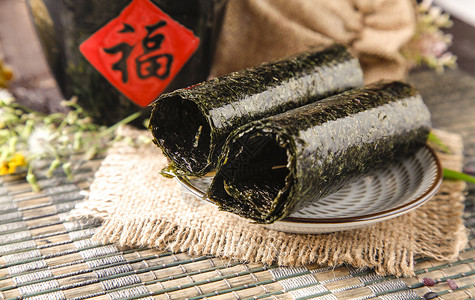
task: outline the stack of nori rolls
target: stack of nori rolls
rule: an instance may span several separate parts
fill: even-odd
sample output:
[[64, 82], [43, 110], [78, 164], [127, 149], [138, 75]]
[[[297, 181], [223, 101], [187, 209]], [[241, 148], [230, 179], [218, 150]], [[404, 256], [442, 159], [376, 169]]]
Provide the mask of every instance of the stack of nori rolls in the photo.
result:
[[178, 175], [202, 176], [215, 169], [216, 174], [207, 192], [207, 197], [222, 209], [261, 223], [271, 223], [286, 217], [293, 212], [338, 190], [344, 185], [367, 175], [388, 163], [415, 153], [421, 147], [425, 145], [431, 127], [430, 114], [421, 97], [414, 88], [404, 82], [382, 82], [364, 86], [362, 72], [358, 62], [343, 46], [335, 45], [324, 50], [303, 53], [296, 57], [251, 68], [164, 95], [154, 102], [149, 127], [156, 143], [171, 162], [171, 168]]
[[287, 216], [291, 213], [340, 189], [343, 185], [370, 173], [396, 159], [412, 154], [425, 144], [431, 125], [430, 114], [417, 91], [403, 82], [376, 83], [375, 84], [345, 92], [283, 113], [246, 124], [235, 131], [230, 135], [220, 157], [216, 174], [208, 193], [208, 197], [224, 210], [232, 212], [260, 223], [271, 223]]
[[335, 45], [322, 50], [303, 53], [295, 57], [250, 68], [163, 95], [154, 102], [149, 127], [154, 137], [154, 141], [171, 161], [177, 173], [196, 176], [202, 176], [216, 167], [217, 158], [226, 139], [233, 130], [252, 121], [257, 120], [308, 104], [355, 87], [363, 86], [363, 74], [357, 59], [352, 56], [344, 46]]

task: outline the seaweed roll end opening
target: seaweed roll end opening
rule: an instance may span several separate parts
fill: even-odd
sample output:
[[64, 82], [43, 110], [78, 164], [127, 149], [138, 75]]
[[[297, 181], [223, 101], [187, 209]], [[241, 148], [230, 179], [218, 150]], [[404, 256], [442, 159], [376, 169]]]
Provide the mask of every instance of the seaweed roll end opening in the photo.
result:
[[208, 121], [194, 102], [184, 99], [178, 95], [158, 99], [152, 112], [152, 117], [157, 121], [149, 127], [154, 137], [154, 143], [161, 147], [167, 157], [190, 173], [201, 171], [207, 167], [206, 162], [210, 153], [211, 141], [211, 130]]

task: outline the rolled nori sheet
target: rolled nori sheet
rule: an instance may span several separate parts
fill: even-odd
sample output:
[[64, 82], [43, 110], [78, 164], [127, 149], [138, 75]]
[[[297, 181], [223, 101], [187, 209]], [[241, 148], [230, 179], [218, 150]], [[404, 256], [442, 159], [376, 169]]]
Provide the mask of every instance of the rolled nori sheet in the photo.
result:
[[414, 88], [402, 82], [382, 82], [353, 90], [273, 116], [246, 124], [232, 133], [223, 148], [216, 174], [208, 191], [208, 197], [222, 209], [256, 221], [260, 223], [271, 223], [287, 216], [291, 213], [338, 190], [344, 185], [370, 173], [388, 163], [413, 153], [425, 144], [431, 127], [430, 113], [420, 96]]
[[187, 88], [178, 90], [161, 96], [153, 104], [149, 128], [153, 135], [154, 141], [171, 161], [178, 172], [188, 175], [200, 176], [214, 168], [222, 146], [231, 131], [251, 121], [280, 113], [355, 87], [363, 86], [363, 74], [358, 61], [348, 51], [345, 46], [335, 45], [322, 50], [303, 53], [295, 57], [246, 69]]

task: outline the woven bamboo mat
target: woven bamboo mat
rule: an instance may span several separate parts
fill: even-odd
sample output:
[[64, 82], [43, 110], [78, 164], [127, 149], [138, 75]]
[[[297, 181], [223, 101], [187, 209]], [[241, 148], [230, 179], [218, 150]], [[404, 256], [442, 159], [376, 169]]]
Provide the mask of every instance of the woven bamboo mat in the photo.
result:
[[[110, 244], [101, 244], [90, 239], [100, 224], [67, 221], [66, 214], [77, 202], [82, 200], [100, 160], [85, 162], [78, 166], [73, 182], [69, 182], [59, 173], [49, 180], [39, 168], [38, 178], [43, 191], [39, 193], [33, 193], [21, 174], [0, 177], [0, 296], [6, 299], [140, 299], [199, 299], [203, 298], [218, 299], [369, 299], [419, 299], [428, 292], [434, 292], [442, 299], [465, 299], [475, 297], [475, 237], [472, 232], [469, 245], [456, 260], [449, 262], [440, 262], [422, 258], [416, 260], [416, 276], [407, 278], [382, 277], [367, 269], [355, 269], [350, 267], [326, 268], [314, 265], [298, 268], [287, 268], [254, 264], [244, 264], [212, 257], [197, 257], [182, 253], [161, 252], [153, 249], [122, 249]], [[471, 210], [466, 213], [466, 223], [469, 228], [475, 227], [475, 213]], [[439, 280], [435, 286], [427, 287], [420, 283], [425, 276]], [[456, 290], [449, 289], [446, 279], [454, 279], [458, 286]]]
[[[109, 244], [100, 244], [90, 239], [100, 224], [67, 221], [67, 212], [82, 199], [101, 160], [79, 163], [73, 182], [67, 181], [63, 174], [58, 173], [52, 178], [46, 178], [39, 169], [38, 180], [43, 189], [41, 193], [33, 193], [21, 174], [0, 177], [0, 298], [12, 299], [200, 299], [421, 299], [429, 292], [435, 292], [437, 299], [475, 299], [475, 189], [469, 185], [470, 194], [466, 198], [465, 224], [470, 230], [470, 243], [455, 261], [441, 262], [420, 257], [416, 261], [415, 270], [416, 276], [405, 278], [383, 277], [375, 274], [372, 270], [343, 267], [331, 269], [313, 265], [300, 268], [286, 268], [256, 264], [244, 264], [212, 257], [197, 257], [182, 253], [161, 252], [153, 249], [125, 249]], [[433, 114], [437, 126], [463, 135], [468, 161], [474, 158], [475, 144], [474, 125], [473, 121], [475, 92], [474, 86], [475, 78], [456, 72], [450, 72], [435, 78], [433, 72], [413, 74], [411, 79], [421, 91]], [[422, 279], [426, 277], [435, 279], [439, 282], [431, 287], [423, 286]], [[452, 278], [459, 287], [453, 291], [446, 282]], [[465, 117], [459, 117], [453, 110], [463, 111]], [[452, 105], [446, 105], [449, 97]], [[435, 90], [434, 82], [440, 83]]]

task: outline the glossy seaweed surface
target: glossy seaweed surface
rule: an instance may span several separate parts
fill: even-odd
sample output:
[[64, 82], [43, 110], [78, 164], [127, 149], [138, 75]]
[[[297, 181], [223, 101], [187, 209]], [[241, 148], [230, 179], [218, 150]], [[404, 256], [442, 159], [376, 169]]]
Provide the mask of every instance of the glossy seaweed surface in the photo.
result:
[[154, 137], [154, 141], [172, 161], [178, 171], [185, 174], [199, 176], [215, 168], [218, 155], [225, 140], [232, 130], [250, 122], [290, 110], [358, 86], [363, 86], [363, 74], [357, 59], [351, 56], [344, 46], [335, 45], [322, 50], [303, 53], [295, 57], [250, 68], [163, 95], [154, 102], [149, 127]]
[[355, 180], [392, 161], [411, 154], [424, 145], [431, 127], [430, 114], [421, 97], [411, 86], [401, 82], [380, 83], [361, 88], [354, 89], [305, 106], [247, 124], [232, 133], [227, 142], [220, 157], [216, 175], [207, 194], [221, 209], [232, 212], [260, 223], [271, 223], [287, 216], [294, 211], [312, 202], [320, 199], [340, 189], [344, 184]]

